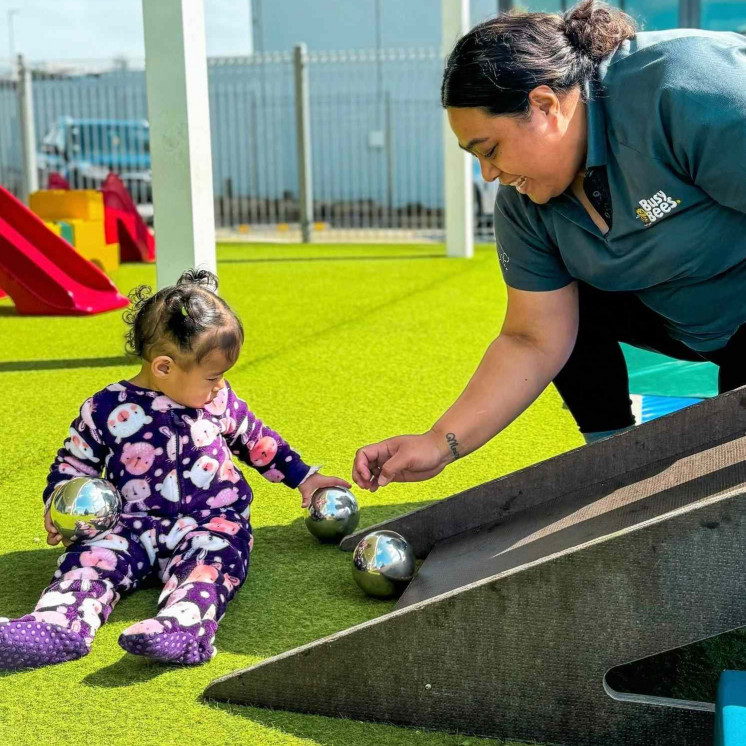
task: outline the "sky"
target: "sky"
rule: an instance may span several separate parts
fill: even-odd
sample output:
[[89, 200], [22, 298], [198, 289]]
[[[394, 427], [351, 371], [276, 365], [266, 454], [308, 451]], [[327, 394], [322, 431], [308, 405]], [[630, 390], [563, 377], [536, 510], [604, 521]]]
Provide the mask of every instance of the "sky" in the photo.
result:
[[[256, 50], [263, 44], [265, 50], [290, 50], [295, 43], [304, 41], [315, 50], [376, 48], [376, 7], [380, 8], [380, 41], [382, 47], [409, 47], [438, 46], [440, 42], [440, 0], [252, 0], [256, 16], [262, 16], [262, 34], [256, 33]], [[0, 0], [0, 58], [9, 58], [9, 11], [18, 10], [12, 15], [13, 43], [16, 54], [22, 53], [30, 60], [110, 59], [116, 57], [143, 58], [142, 0]], [[244, 55], [250, 52], [250, 0], [205, 0], [207, 55]], [[477, 21], [496, 11], [497, 0], [472, 0], [472, 18]]]
[[[294, 44], [304, 40], [312, 50], [371, 49], [376, 47], [379, 27], [381, 47], [439, 47], [441, 0], [204, 0], [208, 56], [249, 54], [251, 47], [250, 4], [254, 10], [255, 50], [290, 50]], [[9, 11], [17, 10], [12, 16], [15, 53], [23, 53], [30, 61], [83, 60], [109, 60], [121, 56], [141, 60], [144, 56], [142, 21], [142, 0], [0, 0], [0, 59], [9, 57]], [[713, 29], [735, 29], [746, 22], [746, 0], [702, 0], [703, 25]], [[626, 0], [626, 8], [649, 28], [666, 28], [677, 24], [677, 0]], [[475, 23], [496, 12], [498, 0], [471, 0], [471, 21]], [[514, 0], [532, 10], [560, 11], [560, 0]], [[378, 25], [376, 8], [381, 12]]]
[[[15, 53], [22, 53], [30, 60], [99, 59], [119, 57], [144, 58], [144, 51], [141, 0], [0, 0], [0, 57], [7, 58], [9, 54], [8, 10], [18, 10], [12, 17]], [[206, 32], [208, 54], [247, 54], [249, 50], [249, 13], [247, 0], [205, 0]]]

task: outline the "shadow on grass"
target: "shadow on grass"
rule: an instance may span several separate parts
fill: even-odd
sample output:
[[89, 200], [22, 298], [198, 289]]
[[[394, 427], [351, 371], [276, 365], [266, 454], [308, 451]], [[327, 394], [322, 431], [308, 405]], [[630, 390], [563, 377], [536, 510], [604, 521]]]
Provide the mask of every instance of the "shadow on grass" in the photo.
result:
[[[331, 544], [322, 544], [307, 531], [303, 519], [299, 518], [288, 525], [261, 527], [255, 531], [255, 542], [250, 571], [246, 582], [221, 622], [216, 641], [218, 649], [264, 659], [382, 615], [393, 609], [394, 601], [383, 601], [367, 597], [352, 580], [352, 555]], [[391, 517], [422, 507], [422, 502], [365, 508], [361, 509], [361, 525], [372, 525]]]
[[0, 362], [0, 373], [8, 372], [50, 370], [61, 370], [81, 368], [104, 367], [118, 367], [137, 364], [133, 358], [126, 356], [109, 356], [111, 357], [66, 359], [9, 361]]
[[607, 684], [618, 692], [706, 702], [715, 702], [719, 676], [724, 669], [746, 670], [746, 628], [741, 628], [673, 650], [613, 668], [606, 675]]
[[[0, 615], [13, 618], [30, 613], [34, 608], [42, 592], [51, 582], [57, 566], [57, 560], [63, 552], [40, 549], [18, 551], [0, 555], [0, 576], [3, 580], [0, 590]], [[130, 619], [134, 622], [140, 618], [139, 613], [147, 606], [150, 611], [154, 610], [159, 591], [157, 589], [160, 584], [156, 579], [148, 579], [135, 594], [120, 601], [112, 615], [118, 621]]]
[[447, 259], [448, 257], [442, 253], [431, 253], [429, 254], [374, 255], [353, 256], [316, 256], [294, 257], [275, 258], [271, 257], [253, 258], [227, 258], [218, 260], [218, 264], [240, 264], [263, 263], [331, 262], [338, 261], [360, 261], [401, 260], [434, 259]]
[[83, 684], [92, 687], [119, 688], [148, 682], [162, 675], [181, 668], [181, 667], [150, 661], [141, 657], [124, 654], [123, 657], [113, 664], [88, 675], [82, 680]]
[[385, 723], [362, 722], [354, 720], [296, 713], [227, 704], [212, 701], [206, 704], [212, 708], [222, 710], [228, 714], [243, 717], [250, 721], [272, 729], [304, 739], [323, 746], [347, 746], [354, 743], [379, 743], [391, 746], [433, 743], [434, 737], [441, 746], [485, 746], [492, 744], [503, 746], [521, 746], [521, 742], [496, 740], [463, 734], [450, 734], [440, 731], [418, 729]]
[[[367, 598], [351, 579], [351, 555], [332, 545], [320, 543], [306, 531], [301, 517], [289, 524], [259, 527], [255, 532], [255, 549], [248, 579], [221, 622], [216, 641], [218, 651], [247, 657], [245, 663], [237, 661], [237, 669], [386, 614], [393, 609], [394, 602]], [[746, 630], [739, 630], [618, 668], [609, 674], [609, 684], [618, 691], [711, 702], [718, 677], [723, 668], [746, 668]], [[0, 615], [13, 617], [28, 613], [53, 575], [59, 553], [40, 549], [0, 554]], [[358, 728], [371, 728], [354, 721], [332, 721], [343, 725], [331, 728], [323, 724], [330, 719], [210, 702], [204, 706], [215, 707], [270, 727], [312, 739], [325, 746], [335, 746], [355, 742]], [[117, 688], [149, 681], [174, 669], [124, 654], [117, 662], [88, 675], [83, 681], [87, 686]], [[156, 580], [149, 587], [123, 598], [111, 615], [110, 622], [122, 626], [154, 615], [161, 582]], [[361, 524], [366, 527], [425, 506], [424, 502], [368, 507], [361, 510]], [[382, 729], [381, 741], [397, 743], [399, 728], [394, 728], [390, 741]], [[0, 677], [26, 675], [22, 672], [0, 672]], [[365, 742], [368, 731], [360, 731], [360, 740]]]
[[[216, 643], [219, 650], [262, 658], [266, 658], [383, 614], [393, 608], [393, 603], [367, 598], [351, 579], [351, 555], [334, 545], [320, 543], [305, 528], [303, 517], [289, 524], [261, 527], [255, 530], [255, 542], [250, 569], [246, 582], [229, 606], [218, 631]], [[61, 552], [39, 549], [11, 552], [0, 556], [0, 616], [14, 618], [29, 613], [52, 578]], [[152, 575], [138, 590], [122, 597], [109, 618], [109, 623], [129, 624], [155, 615], [162, 582]], [[399, 504], [361, 509], [361, 525], [370, 525], [421, 507], [423, 503]], [[106, 669], [105, 679], [115, 678], [120, 671], [125, 678], [134, 670], [127, 663], [117, 664]], [[140, 673], [145, 676], [150, 673], [144, 668]]]

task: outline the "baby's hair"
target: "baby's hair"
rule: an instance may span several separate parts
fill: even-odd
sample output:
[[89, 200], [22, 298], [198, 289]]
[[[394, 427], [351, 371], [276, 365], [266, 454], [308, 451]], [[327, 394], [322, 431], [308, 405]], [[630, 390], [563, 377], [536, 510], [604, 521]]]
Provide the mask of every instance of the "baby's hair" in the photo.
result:
[[125, 351], [143, 360], [150, 360], [161, 354], [172, 356], [184, 369], [195, 363], [199, 364], [212, 350], [220, 349], [232, 365], [237, 358], [244, 340], [243, 328], [240, 320], [224, 300], [217, 295], [218, 281], [214, 274], [204, 269], [189, 269], [182, 273], [175, 285], [165, 287], [154, 293], [149, 285], [141, 285], [128, 294], [132, 305], [125, 311], [123, 317], [129, 328], [126, 334]]

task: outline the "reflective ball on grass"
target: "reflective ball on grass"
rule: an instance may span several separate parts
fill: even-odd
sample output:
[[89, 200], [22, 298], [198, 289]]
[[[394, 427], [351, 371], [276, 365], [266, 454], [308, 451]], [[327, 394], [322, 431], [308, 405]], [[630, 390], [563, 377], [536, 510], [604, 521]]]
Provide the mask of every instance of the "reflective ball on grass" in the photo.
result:
[[359, 510], [357, 502], [351, 491], [342, 487], [327, 487], [316, 490], [312, 497], [305, 523], [311, 533], [323, 542], [338, 542], [345, 536], [355, 530], [359, 521]]
[[354, 580], [366, 594], [379, 598], [387, 598], [400, 595], [414, 576], [415, 570], [415, 558], [414, 553], [406, 539], [396, 532], [388, 530], [379, 530], [366, 535], [359, 543], [354, 551], [352, 572]]
[[50, 505], [50, 519], [63, 538], [70, 541], [81, 539], [90, 539], [113, 528], [119, 520], [122, 508], [121, 497], [113, 484], [101, 478], [77, 477], [56, 487], [52, 494]]

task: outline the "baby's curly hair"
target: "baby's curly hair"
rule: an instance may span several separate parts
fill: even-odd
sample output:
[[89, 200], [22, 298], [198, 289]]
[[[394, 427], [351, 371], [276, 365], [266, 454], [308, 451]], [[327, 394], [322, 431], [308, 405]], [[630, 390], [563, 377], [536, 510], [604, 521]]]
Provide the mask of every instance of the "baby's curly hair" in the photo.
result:
[[141, 285], [128, 294], [131, 304], [122, 316], [129, 328], [125, 337], [125, 350], [129, 354], [148, 361], [161, 354], [169, 355], [185, 369], [198, 364], [214, 349], [220, 349], [231, 363], [235, 363], [244, 340], [244, 331], [240, 320], [224, 300], [217, 295], [218, 281], [214, 274], [204, 269], [189, 269], [182, 273], [175, 285], [165, 287], [154, 293], [149, 285]]

